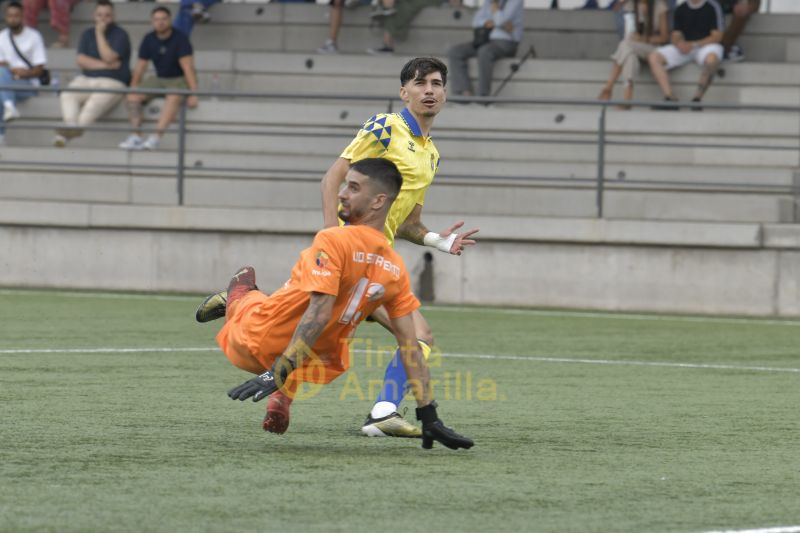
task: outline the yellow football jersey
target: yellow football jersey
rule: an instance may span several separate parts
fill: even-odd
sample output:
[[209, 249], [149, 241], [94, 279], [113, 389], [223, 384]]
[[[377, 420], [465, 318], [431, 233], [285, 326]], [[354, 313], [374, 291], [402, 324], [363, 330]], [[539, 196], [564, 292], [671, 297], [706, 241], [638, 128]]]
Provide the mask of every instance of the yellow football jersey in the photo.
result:
[[439, 165], [439, 154], [431, 138], [423, 136], [418, 122], [405, 107], [400, 113], [378, 114], [368, 120], [340, 156], [352, 163], [368, 158], [384, 158], [394, 162], [403, 177], [403, 183], [400, 193], [391, 208], [385, 224], [384, 233], [393, 246], [396, 230], [406, 219], [417, 204], [423, 205], [426, 192], [433, 180]]

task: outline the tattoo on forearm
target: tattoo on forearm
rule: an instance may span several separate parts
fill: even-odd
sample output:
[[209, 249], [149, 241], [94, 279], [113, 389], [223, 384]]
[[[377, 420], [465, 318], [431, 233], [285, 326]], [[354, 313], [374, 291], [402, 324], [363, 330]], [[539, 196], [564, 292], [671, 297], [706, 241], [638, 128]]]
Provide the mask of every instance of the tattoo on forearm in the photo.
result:
[[292, 360], [296, 367], [299, 367], [305, 355], [310, 353], [311, 349], [327, 324], [327, 320], [320, 316], [322, 303], [320, 299], [312, 297], [309, 302], [309, 306], [302, 317], [286, 350], [285, 355]]
[[419, 245], [423, 245], [424, 238], [428, 230], [425, 226], [420, 223], [408, 224], [403, 223], [397, 230], [397, 237], [401, 238]]

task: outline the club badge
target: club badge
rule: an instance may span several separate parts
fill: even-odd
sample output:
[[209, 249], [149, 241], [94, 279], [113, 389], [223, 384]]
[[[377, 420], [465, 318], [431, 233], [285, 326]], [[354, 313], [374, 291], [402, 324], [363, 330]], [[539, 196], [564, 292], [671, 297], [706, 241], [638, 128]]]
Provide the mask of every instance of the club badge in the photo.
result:
[[316, 256], [316, 264], [319, 268], [326, 269], [330, 259], [328, 255], [323, 251], [319, 251]]

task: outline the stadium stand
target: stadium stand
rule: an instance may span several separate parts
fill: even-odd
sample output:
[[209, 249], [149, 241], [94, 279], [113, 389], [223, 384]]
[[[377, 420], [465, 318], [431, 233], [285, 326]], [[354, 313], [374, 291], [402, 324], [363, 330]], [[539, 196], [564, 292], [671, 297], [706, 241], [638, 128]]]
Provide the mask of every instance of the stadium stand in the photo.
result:
[[[732, 302], [721, 285], [698, 303], [692, 290], [676, 291], [658, 303], [605, 289], [595, 295], [570, 298], [538, 283], [516, 292], [493, 281], [477, 267], [497, 261], [497, 254], [511, 254], [523, 272], [545, 252], [555, 259], [527, 269], [530, 275], [576, 262], [576, 243], [599, 271], [574, 266], [573, 276], [611, 276], [623, 266], [662, 252], [697, 254], [685, 264], [734, 266], [725, 253], [767, 255], [775, 272], [800, 245], [798, 222], [798, 114], [756, 110], [715, 110], [712, 103], [800, 105], [800, 40], [794, 34], [800, 16], [761, 15], [753, 19], [742, 39], [748, 61], [729, 66], [707, 94], [705, 113], [656, 113], [642, 108], [627, 112], [609, 109], [606, 118], [603, 219], [597, 219], [598, 128], [599, 108], [566, 102], [543, 104], [451, 105], [438, 117], [434, 134], [443, 158], [440, 174], [426, 201], [425, 217], [431, 227], [445, 226], [459, 218], [483, 229], [480, 250], [458, 263], [437, 256], [438, 296], [442, 301], [772, 314], [798, 313], [798, 306], [775, 296], [775, 283], [794, 283], [792, 276], [754, 289], [752, 301]], [[19, 232], [47, 240], [54, 231], [89, 247], [78, 228], [119, 236], [123, 228], [149, 261], [154, 230], [186, 248], [186, 262], [233, 247], [219, 242], [222, 234], [232, 243], [259, 243], [294, 255], [309, 234], [319, 228], [319, 179], [358, 127], [376, 111], [399, 109], [397, 72], [408, 57], [417, 54], [443, 55], [450, 45], [463, 39], [463, 22], [454, 18], [452, 8], [427, 9], [415, 22], [408, 40], [399, 44], [394, 58], [363, 55], [363, 43], [375, 38], [366, 8], [347, 13], [337, 56], [312, 53], [326, 35], [325, 6], [302, 4], [228, 4], [214, 12], [214, 25], [198, 26], [193, 33], [201, 90], [283, 93], [297, 98], [206, 98], [189, 115], [183, 208], [177, 206], [175, 134], [166, 136], [160, 151], [126, 153], [115, 149], [119, 132], [90, 131], [63, 151], [49, 147], [53, 127], [59, 120], [58, 101], [48, 94], [22, 104], [22, 118], [8, 127], [8, 146], [0, 149], [0, 240], [20, 250]], [[522, 51], [533, 44], [539, 57], [526, 62], [502, 92], [504, 98], [594, 99], [608, 72], [608, 59], [618, 40], [610, 12], [538, 10], [528, 15]], [[93, 282], [108, 288], [207, 290], [209, 280], [223, 279], [241, 260], [227, 258], [199, 267], [189, 276], [169, 275], [154, 267], [150, 275]], [[21, 268], [8, 271], [0, 284], [89, 287], [88, 281], [44, 270], [26, 274]], [[149, 4], [119, 3], [116, 16], [136, 44], [148, 28]], [[74, 50], [51, 50], [49, 64], [63, 83], [76, 73]], [[676, 93], [686, 102], [698, 75], [693, 65], [675, 74]], [[83, 2], [73, 11], [72, 42], [91, 19], [91, 6]], [[636, 100], [659, 100], [657, 87], [644, 68]], [[679, 271], [647, 262], [649, 274], [669, 286]], [[99, 127], [125, 129], [126, 115], [120, 106]], [[302, 98], [323, 93], [355, 97], [387, 95], [385, 100]], [[504, 78], [513, 62], [505, 59], [495, 69], [495, 86]], [[612, 267], [607, 264], [621, 246], [628, 259]], [[715, 276], [706, 265], [684, 275]], [[148, 107], [148, 118], [158, 115], [158, 102]], [[447, 268], [456, 268], [455, 279], [443, 280]], [[123, 256], [124, 242], [108, 245]], [[407, 249], [409, 261], [424, 251]], [[744, 265], [727, 280], [746, 275]], [[464, 290], [475, 279], [483, 288]], [[509, 287], [525, 281], [511, 277]]]

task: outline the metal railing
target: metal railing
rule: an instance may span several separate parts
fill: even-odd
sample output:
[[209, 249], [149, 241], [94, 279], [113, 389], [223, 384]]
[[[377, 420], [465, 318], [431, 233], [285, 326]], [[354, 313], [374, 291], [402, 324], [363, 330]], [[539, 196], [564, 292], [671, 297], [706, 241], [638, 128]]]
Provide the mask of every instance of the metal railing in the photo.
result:
[[[800, 168], [800, 118], [794, 143], [783, 146], [773, 146], [754, 143], [686, 142], [651, 142], [639, 140], [609, 140], [607, 124], [607, 111], [610, 106], [649, 107], [665, 105], [677, 109], [699, 108], [734, 111], [754, 111], [766, 113], [792, 113], [800, 117], [800, 106], [710, 103], [638, 101], [524, 98], [472, 97], [452, 97], [448, 100], [455, 103], [485, 105], [538, 105], [552, 107], [562, 106], [594, 108], [598, 110], [598, 123], [595, 140], [575, 139], [544, 139], [505, 135], [436, 135], [436, 140], [473, 141], [490, 143], [527, 142], [538, 144], [597, 145], [596, 172], [594, 178], [569, 178], [570, 183], [593, 183], [596, 190], [596, 217], [604, 217], [604, 196], [610, 182], [606, 175], [606, 151], [609, 146], [722, 149], [733, 150], [746, 149], [772, 151], [790, 151], [799, 154], [795, 166]], [[195, 91], [171, 89], [92, 89], [61, 87], [38, 87], [39, 93], [75, 92], [84, 93], [101, 92], [121, 94], [145, 94], [154, 96], [175, 95], [230, 99], [359, 102], [385, 103], [386, 112], [390, 112], [402, 105], [399, 98], [373, 95], [297, 94], [266, 92], [210, 91]], [[186, 172], [187, 135], [296, 135], [298, 130], [253, 128], [189, 128], [187, 122], [187, 106], [184, 98], [178, 115], [175, 133], [178, 139], [175, 165], [123, 165], [126, 170], [130, 169], [175, 171], [178, 203], [184, 205], [184, 187]], [[750, 183], [688, 181], [626, 180], [624, 185], [654, 186], [696, 188], [708, 187], [769, 190], [776, 193], [793, 195], [797, 206], [800, 201], [800, 179], [795, 179], [791, 186]], [[121, 165], [86, 162], [78, 163], [58, 162], [50, 165], [62, 168], [120, 169]], [[560, 181], [564, 177], [526, 175], [522, 176], [501, 176], [505, 180], [535, 183]], [[235, 167], [204, 167], [191, 169], [198, 172], [253, 173], [253, 168]], [[22, 129], [52, 129], [70, 127], [62, 123], [43, 123], [33, 124], [14, 122], [10, 127]], [[0, 157], [0, 169], [4, 166], [40, 167], [48, 164], [35, 161], [11, 161]], [[88, 131], [129, 132], [129, 127], [110, 126], [106, 124], [94, 124], [83, 129]], [[306, 136], [347, 138], [351, 136], [359, 124], [350, 124], [347, 134], [302, 132]], [[265, 173], [276, 172], [286, 175], [308, 174], [307, 170], [259, 169]], [[30, 87], [0, 86], [0, 90], [29, 91]], [[461, 174], [456, 177], [467, 180], [488, 180], [489, 178]]]

